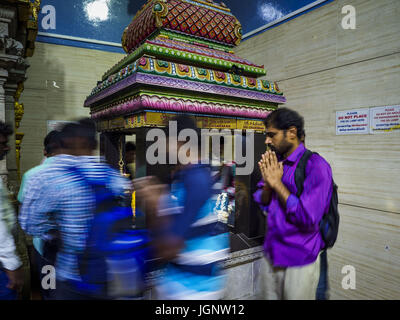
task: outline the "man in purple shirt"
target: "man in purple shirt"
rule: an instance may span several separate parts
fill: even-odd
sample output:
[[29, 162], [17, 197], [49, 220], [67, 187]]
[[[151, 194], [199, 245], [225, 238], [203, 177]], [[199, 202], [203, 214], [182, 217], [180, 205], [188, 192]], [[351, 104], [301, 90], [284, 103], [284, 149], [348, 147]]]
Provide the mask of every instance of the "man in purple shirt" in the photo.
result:
[[332, 192], [332, 174], [330, 166], [320, 155], [313, 154], [307, 163], [305, 174], [304, 189], [300, 197], [296, 197], [297, 191], [294, 174], [298, 163], [306, 149], [301, 141], [304, 130], [304, 120], [298, 113], [286, 108], [280, 108], [269, 114], [264, 122], [266, 129], [268, 151], [262, 155], [259, 165], [263, 179], [258, 185], [259, 189], [253, 195], [255, 200], [267, 214], [267, 231], [264, 244], [265, 258], [262, 262], [262, 268], [261, 273], [265, 290], [265, 299], [314, 299], [318, 283], [320, 271], [320, 253], [324, 245], [319, 229], [319, 224], [324, 214], [328, 211]]

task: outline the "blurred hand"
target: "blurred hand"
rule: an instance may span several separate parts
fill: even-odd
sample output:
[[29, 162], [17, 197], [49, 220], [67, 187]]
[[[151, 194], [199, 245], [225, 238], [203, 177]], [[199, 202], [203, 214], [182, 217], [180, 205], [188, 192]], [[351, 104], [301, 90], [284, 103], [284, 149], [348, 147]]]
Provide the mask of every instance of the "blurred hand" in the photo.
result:
[[151, 185], [143, 188], [139, 194], [145, 202], [146, 208], [150, 209], [151, 210], [157, 210], [160, 198], [166, 191], [167, 186], [163, 184], [158, 184], [156, 185]]
[[135, 189], [137, 191], [144, 188], [148, 186], [160, 184], [160, 183], [159, 179], [154, 176], [145, 176], [147, 177], [138, 178], [133, 180], [132, 182]]
[[6, 274], [9, 280], [7, 287], [8, 288], [15, 291], [19, 292], [22, 290], [24, 283], [24, 277], [23, 268], [21, 267], [17, 269], [12, 271], [10, 270], [4, 269], [4, 271]]
[[147, 215], [152, 221], [157, 215], [158, 207], [160, 198], [166, 191], [167, 186], [163, 184], [155, 177], [147, 177], [143, 178], [133, 180], [134, 187], [136, 191], [136, 200], [138, 204], [138, 207], [144, 208]]
[[156, 241], [155, 242], [155, 249], [158, 257], [165, 261], [170, 261], [177, 257], [178, 255], [184, 247], [184, 240], [181, 238], [173, 235], [170, 235], [162, 237]]

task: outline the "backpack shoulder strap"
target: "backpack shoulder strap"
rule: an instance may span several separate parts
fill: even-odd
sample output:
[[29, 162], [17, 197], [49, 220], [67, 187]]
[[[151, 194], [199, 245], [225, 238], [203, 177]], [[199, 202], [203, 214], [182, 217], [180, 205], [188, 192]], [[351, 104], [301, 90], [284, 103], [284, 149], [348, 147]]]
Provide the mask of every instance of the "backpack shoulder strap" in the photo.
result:
[[304, 184], [306, 168], [307, 163], [309, 159], [309, 158], [315, 153], [307, 149], [306, 150], [299, 161], [295, 171], [295, 182], [297, 190], [297, 192], [296, 196], [299, 198], [302, 193], [304, 188]]

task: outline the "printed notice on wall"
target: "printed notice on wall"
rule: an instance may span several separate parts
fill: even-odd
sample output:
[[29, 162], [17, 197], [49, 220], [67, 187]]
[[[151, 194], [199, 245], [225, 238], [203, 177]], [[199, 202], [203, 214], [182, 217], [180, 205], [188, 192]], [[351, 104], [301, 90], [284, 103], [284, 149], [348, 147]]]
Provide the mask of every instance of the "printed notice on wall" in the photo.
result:
[[375, 107], [370, 109], [370, 133], [377, 133], [390, 132], [394, 130], [400, 130], [400, 105], [395, 106]]
[[369, 111], [368, 107], [363, 109], [357, 109], [342, 111], [336, 111], [336, 135], [355, 134], [369, 134]]

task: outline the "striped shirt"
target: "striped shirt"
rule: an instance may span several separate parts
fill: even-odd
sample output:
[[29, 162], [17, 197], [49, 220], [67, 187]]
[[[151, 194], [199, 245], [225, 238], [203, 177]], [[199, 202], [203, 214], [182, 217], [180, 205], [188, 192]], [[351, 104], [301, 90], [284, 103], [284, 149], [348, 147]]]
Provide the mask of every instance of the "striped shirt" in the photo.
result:
[[[77, 257], [85, 250], [89, 227], [92, 220], [95, 207], [95, 198], [88, 181], [100, 183], [107, 180], [107, 186], [115, 195], [123, 196], [125, 191], [130, 187], [129, 181], [122, 177], [117, 171], [106, 164], [98, 161], [98, 156], [83, 156], [59, 155], [54, 157], [52, 162], [37, 176], [27, 182], [21, 213], [20, 225], [29, 234], [33, 236], [45, 237], [47, 232], [52, 229], [57, 229], [60, 233], [62, 244], [57, 255], [56, 266], [57, 279], [81, 281], [78, 268]], [[72, 169], [79, 169], [79, 174]]]
[[[27, 171], [23, 176], [18, 195], [18, 198], [17, 198], [20, 203], [23, 203], [24, 195], [25, 195], [27, 182], [32, 179], [37, 179], [37, 176], [40, 176], [42, 171], [44, 171], [49, 164], [53, 161], [53, 157], [49, 157], [44, 160], [41, 164]], [[41, 255], [43, 255], [43, 240], [39, 237], [33, 237], [33, 245], [37, 252]], [[27, 217], [23, 215], [20, 212], [19, 218], [20, 224], [22, 220], [24, 224], [25, 226]]]

